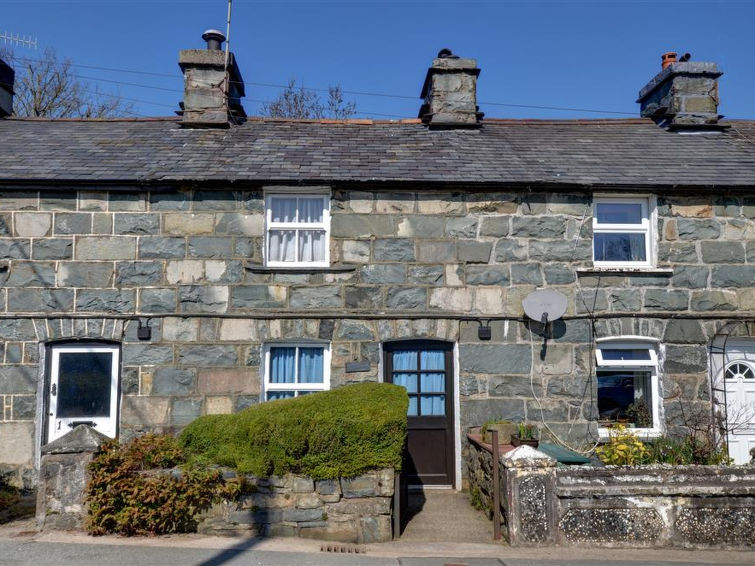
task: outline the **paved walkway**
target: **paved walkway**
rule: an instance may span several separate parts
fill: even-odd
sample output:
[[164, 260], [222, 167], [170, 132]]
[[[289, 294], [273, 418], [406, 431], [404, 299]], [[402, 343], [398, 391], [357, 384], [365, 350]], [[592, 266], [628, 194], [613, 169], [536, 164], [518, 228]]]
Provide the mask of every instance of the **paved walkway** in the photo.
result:
[[400, 539], [402, 543], [428, 542], [493, 543], [493, 525], [482, 512], [476, 510], [470, 505], [467, 493], [462, 493], [451, 490], [441, 490], [435, 489], [422, 492], [410, 492], [408, 508], [410, 519]]

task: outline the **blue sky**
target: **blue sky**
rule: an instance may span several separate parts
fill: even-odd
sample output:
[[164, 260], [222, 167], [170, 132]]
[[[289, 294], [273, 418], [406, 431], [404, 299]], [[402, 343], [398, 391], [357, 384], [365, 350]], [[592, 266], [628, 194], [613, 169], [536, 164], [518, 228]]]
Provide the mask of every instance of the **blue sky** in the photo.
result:
[[[247, 84], [245, 106], [249, 115], [258, 113], [259, 101], [273, 99], [281, 89], [261, 84], [284, 85], [291, 77], [308, 87], [322, 88], [339, 83], [344, 90], [418, 97], [428, 65], [440, 48], [447, 47], [462, 56], [476, 58], [481, 69], [478, 93], [481, 109], [491, 118], [575, 118], [637, 116], [636, 92], [660, 69], [660, 54], [666, 51], [691, 52], [693, 60], [716, 61], [725, 73], [720, 82], [721, 112], [732, 118], [755, 118], [755, 27], [755, 0], [725, 1], [506, 1], [271, 1], [233, 0], [231, 43]], [[13, 48], [20, 57], [38, 57], [44, 47], [52, 47], [79, 66], [76, 70], [93, 87], [132, 99], [137, 115], [171, 115], [181, 98], [182, 78], [177, 63], [179, 49], [204, 47], [201, 33], [209, 27], [225, 30], [227, 1], [157, 0], [142, 1], [0, 0], [0, 31], [36, 36], [40, 49]], [[377, 118], [416, 117], [420, 99], [349, 94], [361, 115]], [[575, 111], [523, 108], [506, 104], [582, 109]], [[104, 67], [135, 71], [131, 74], [87, 67]], [[611, 111], [603, 114], [584, 110]]]

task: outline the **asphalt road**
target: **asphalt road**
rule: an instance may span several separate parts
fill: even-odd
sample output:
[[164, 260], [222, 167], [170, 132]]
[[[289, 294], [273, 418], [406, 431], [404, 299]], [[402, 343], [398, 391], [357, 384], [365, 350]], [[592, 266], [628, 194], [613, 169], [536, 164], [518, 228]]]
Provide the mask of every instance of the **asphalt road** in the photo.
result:
[[[705, 563], [661, 559], [626, 561], [584, 559], [573, 556], [562, 560], [547, 560], [528, 558], [515, 558], [413, 557], [380, 557], [358, 554], [344, 554], [255, 550], [253, 540], [239, 543], [234, 547], [225, 549], [94, 544], [43, 542], [31, 540], [7, 540], [0, 540], [0, 565], [5, 566], [93, 566], [114, 565], [137, 566], [324, 566], [444, 566], [449, 565], [462, 566], [651, 566], [666, 564], [677, 566], [700, 566]], [[742, 566], [741, 562], [730, 566]]]

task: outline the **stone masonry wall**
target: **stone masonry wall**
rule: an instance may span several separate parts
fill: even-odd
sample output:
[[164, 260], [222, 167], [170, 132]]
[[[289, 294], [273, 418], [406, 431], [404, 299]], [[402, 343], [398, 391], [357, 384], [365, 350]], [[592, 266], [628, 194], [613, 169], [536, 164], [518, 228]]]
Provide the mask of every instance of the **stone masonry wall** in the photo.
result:
[[[32, 483], [37, 385], [45, 343], [54, 338], [110, 338], [123, 342], [121, 426], [126, 436], [143, 430], [176, 430], [200, 414], [234, 411], [259, 401], [261, 344], [269, 340], [313, 338], [332, 342], [331, 385], [378, 379], [380, 342], [391, 339], [430, 337], [459, 343], [461, 427], [479, 424], [492, 417], [545, 419], [554, 431], [576, 443], [594, 439], [595, 385], [591, 379], [591, 321], [585, 318], [557, 321], [545, 348], [538, 329], [516, 321], [492, 320], [492, 341], [477, 340], [478, 323], [459, 317], [520, 317], [522, 298], [540, 286], [558, 289], [569, 298], [567, 316], [583, 316], [589, 311], [608, 318], [595, 320], [595, 337], [639, 335], [661, 339], [664, 420], [673, 426], [681, 423], [681, 403], [706, 408], [710, 395], [706, 346], [729, 314], [755, 311], [755, 201], [751, 198], [658, 196], [658, 267], [663, 269], [650, 274], [578, 272], [591, 266], [591, 197], [530, 192], [408, 191], [354, 191], [337, 187], [332, 190], [331, 261], [335, 268], [302, 273], [262, 268], [263, 190], [234, 191], [180, 188], [172, 192], [145, 192], [78, 190], [11, 191], [0, 194], [0, 343], [0, 467], [16, 473], [18, 483]], [[149, 318], [153, 333], [149, 343], [136, 340], [136, 322], [118, 319], [132, 314]], [[369, 361], [369, 372], [345, 373], [346, 361]], [[721, 315], [717, 320], [669, 319], [669, 315]], [[610, 318], [611, 313], [639, 313], [639, 318]], [[532, 388], [542, 401], [542, 410], [533, 399]]]

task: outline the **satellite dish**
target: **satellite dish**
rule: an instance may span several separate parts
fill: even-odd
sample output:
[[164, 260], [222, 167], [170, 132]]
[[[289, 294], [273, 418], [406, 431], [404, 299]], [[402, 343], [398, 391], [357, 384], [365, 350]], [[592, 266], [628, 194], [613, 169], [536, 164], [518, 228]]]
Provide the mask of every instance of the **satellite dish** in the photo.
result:
[[550, 289], [546, 289], [533, 292], [523, 299], [522, 303], [526, 315], [531, 319], [544, 324], [562, 317], [566, 311], [568, 301], [565, 295], [557, 291]]

